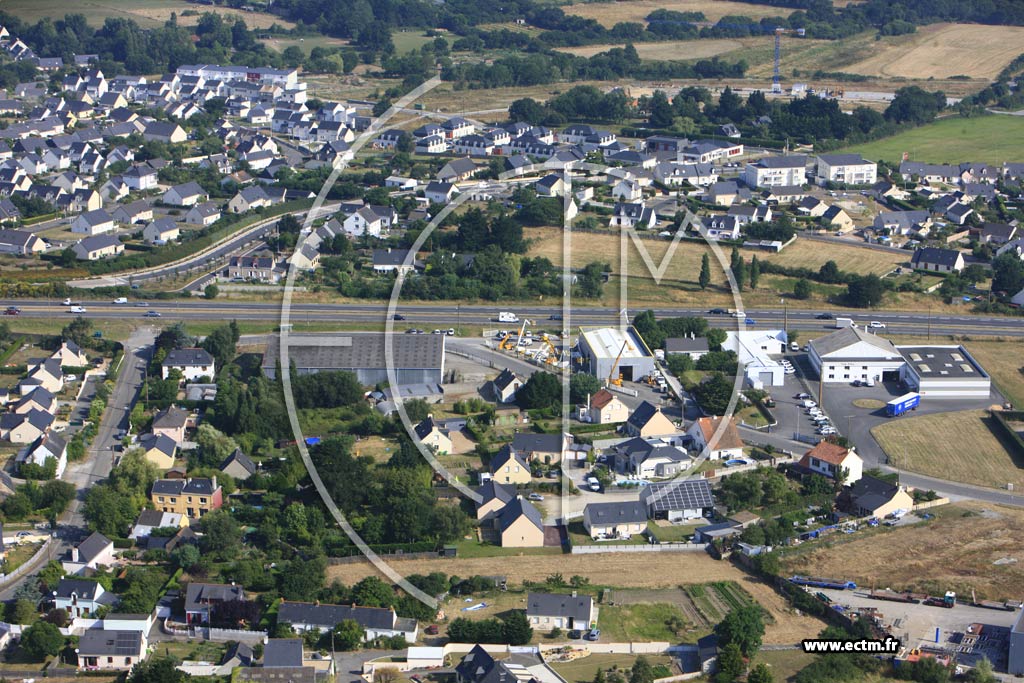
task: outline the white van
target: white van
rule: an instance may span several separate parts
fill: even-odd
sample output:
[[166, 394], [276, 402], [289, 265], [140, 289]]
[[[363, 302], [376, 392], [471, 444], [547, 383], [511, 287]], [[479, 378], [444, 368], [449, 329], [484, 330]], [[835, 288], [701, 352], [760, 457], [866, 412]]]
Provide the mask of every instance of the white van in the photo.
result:
[[112, 303], [115, 304], [125, 304], [129, 303], [127, 297], [119, 297], [115, 299], [114, 299]]
[[502, 311], [498, 313], [498, 322], [513, 323], [519, 322], [519, 318], [515, 313]]
[[73, 314], [82, 314], [87, 312], [86, 307], [79, 305], [72, 305], [69, 312]]

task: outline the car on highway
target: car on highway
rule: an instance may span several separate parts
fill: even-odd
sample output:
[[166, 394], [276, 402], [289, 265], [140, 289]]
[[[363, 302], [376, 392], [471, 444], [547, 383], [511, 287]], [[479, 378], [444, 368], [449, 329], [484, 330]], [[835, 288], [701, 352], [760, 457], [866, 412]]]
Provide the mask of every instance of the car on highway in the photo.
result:
[[747, 317], [745, 312], [741, 311], [735, 311], [730, 315], [734, 318], [745, 318]]
[[6, 308], [4, 314], [6, 315], [15, 316], [20, 314], [21, 310], [20, 308], [13, 306]]
[[715, 308], [708, 311], [708, 314], [715, 315], [723, 315], [728, 313], [727, 309], [721, 308]]
[[745, 324], [748, 325], [755, 325], [757, 324], [755, 320], [751, 318], [747, 317], [745, 320]]
[[73, 305], [71, 300], [70, 298], [66, 298], [66, 299], [62, 301], [61, 305], [65, 306], [69, 306]]
[[874, 321], [870, 321], [868, 327], [874, 329], [886, 329], [886, 324], [880, 321], [872, 320]]
[[161, 317], [161, 313], [159, 311], [151, 310], [150, 310], [145, 313], [144, 312], [144, 317], [154, 318], [158, 317]]
[[816, 315], [815, 318], [819, 320], [831, 320], [834, 316], [830, 313], [824, 312]]
[[140, 301], [133, 304], [137, 307], [148, 307], [149, 303], [144, 301]]
[[563, 320], [563, 316], [562, 314], [554, 313], [556, 314], [551, 314], [548, 318], [548, 320], [555, 321], [559, 321]]
[[84, 306], [78, 305], [72, 305], [69, 310], [70, 313], [75, 314], [83, 314], [87, 312], [87, 310]]
[[392, 319], [396, 321], [403, 321], [407, 319], [404, 315], [397, 313], [396, 313], [392, 315]]
[[113, 300], [112, 303], [116, 305], [122, 304], [126, 304], [129, 302], [128, 301], [127, 297], [118, 297]]

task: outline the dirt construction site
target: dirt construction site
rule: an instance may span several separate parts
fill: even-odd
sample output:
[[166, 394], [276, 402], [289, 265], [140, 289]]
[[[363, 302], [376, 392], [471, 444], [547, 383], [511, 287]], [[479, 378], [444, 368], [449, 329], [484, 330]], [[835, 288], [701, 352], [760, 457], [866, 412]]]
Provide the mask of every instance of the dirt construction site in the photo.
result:
[[[429, 573], [439, 571], [464, 577], [475, 575], [507, 575], [512, 584], [527, 581], [541, 581], [554, 574], [561, 573], [565, 578], [577, 574], [589, 578], [593, 585], [625, 589], [664, 589], [664, 591], [643, 590], [643, 601], [654, 600], [657, 593], [665, 592], [659, 601], [679, 604], [680, 586], [717, 581], [734, 581], [768, 612], [771, 618], [764, 639], [766, 644], [793, 644], [804, 638], [816, 636], [824, 626], [822, 621], [794, 612], [775, 590], [765, 583], [745, 573], [728, 561], [717, 561], [702, 553], [631, 553], [595, 555], [534, 555], [455, 559], [403, 560], [389, 563], [395, 570], [404, 575]], [[328, 581], [338, 580], [349, 585], [377, 572], [369, 563], [357, 563], [329, 567]]]

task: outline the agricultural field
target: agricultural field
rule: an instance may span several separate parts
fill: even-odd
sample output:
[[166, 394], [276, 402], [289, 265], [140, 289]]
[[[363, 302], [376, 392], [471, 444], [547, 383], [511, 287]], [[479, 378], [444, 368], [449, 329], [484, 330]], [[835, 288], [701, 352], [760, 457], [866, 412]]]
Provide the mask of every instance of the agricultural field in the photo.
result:
[[852, 73], [893, 78], [946, 78], [959, 75], [988, 79], [994, 78], [1005, 66], [1020, 54], [1024, 38], [1024, 27], [1000, 26], [985, 26], [970, 24], [935, 24], [918, 28], [917, 32], [910, 35], [887, 37], [875, 42], [875, 49], [870, 57], [850, 64], [844, 70]]
[[286, 49], [293, 46], [301, 48], [305, 54], [309, 54], [312, 49], [317, 47], [328, 48], [336, 48], [348, 45], [348, 41], [343, 39], [320, 35], [314, 35], [300, 38], [282, 37], [274, 37], [262, 39], [262, 42], [270, 48], [278, 52], [282, 52]]
[[764, 5], [718, 0], [638, 0], [631, 2], [585, 2], [563, 7], [565, 13], [594, 19], [608, 28], [619, 22], [643, 22], [645, 17], [657, 8], [684, 12], [703, 12], [709, 21], [716, 21], [726, 15], [743, 15], [755, 20], [787, 13], [786, 9]]
[[[643, 60], [678, 60], [707, 58], [727, 53], [750, 46], [754, 46], [756, 39], [719, 39], [671, 41], [634, 44], [638, 54]], [[604, 44], [565, 48], [558, 48], [561, 51], [588, 58], [622, 44]]]
[[894, 467], [944, 479], [955, 471], [957, 480], [976, 485], [1003, 488], [1010, 482], [1016, 487], [1024, 486], [1024, 458], [1015, 452], [1013, 445], [999, 433], [993, 419], [983, 409], [934, 414], [903, 418], [875, 427], [872, 431], [873, 436], [886, 453]]
[[[72, 5], [63, 0], [6, 0], [0, 4], [0, 9], [18, 17], [24, 21], [33, 23], [43, 18], [61, 18], [71, 12], [85, 15], [92, 25], [101, 25], [108, 18], [130, 18], [144, 28], [151, 28], [163, 25], [170, 17], [175, 12], [180, 25], [194, 25], [203, 12], [214, 11], [232, 20], [242, 18], [250, 28], [267, 28], [276, 23], [282, 27], [291, 28], [295, 25], [272, 14], [260, 12], [250, 12], [222, 7], [206, 7], [185, 2], [181, 0], [80, 0]], [[188, 9], [198, 14], [181, 16]]]
[[[506, 575], [518, 581], [543, 581], [552, 574], [560, 573], [567, 577], [576, 574], [587, 576], [594, 586], [618, 586], [623, 588], [676, 589], [681, 585], [722, 581], [733, 582], [763, 607], [768, 615], [765, 642], [769, 644], [790, 644], [817, 633], [824, 627], [818, 619], [795, 613], [775, 590], [766, 584], [748, 575], [730, 563], [717, 561], [702, 553], [652, 553], [588, 555], [572, 555], [556, 554], [530, 555], [518, 549], [509, 549], [509, 554], [501, 557], [465, 557], [460, 546], [458, 558], [453, 560], [437, 559], [402, 560], [390, 562], [392, 568], [404, 575], [440, 571], [465, 577], [475, 575]], [[367, 562], [332, 566], [328, 568], [328, 582], [338, 580], [348, 586], [367, 576], [376, 574], [375, 568]]]
[[846, 148], [842, 152], [859, 152], [866, 158], [873, 160], [883, 160], [898, 163], [905, 151], [911, 160], [935, 163], [970, 161], [994, 164], [1017, 160], [1020, 155], [1016, 150], [1024, 149], [1024, 118], [1005, 115], [991, 115], [965, 119], [957, 116], [953, 116], [883, 139]]
[[1024, 510], [972, 502], [964, 502], [930, 509], [935, 519], [917, 524], [832, 538], [825, 542], [784, 550], [781, 558], [784, 572], [804, 573], [845, 578], [866, 586], [889, 587], [924, 592], [954, 590], [962, 595], [970, 595], [972, 589], [976, 590], [978, 598], [995, 599], [1020, 598], [1020, 587], [1024, 578], [1024, 562], [1019, 562], [1021, 548], [1019, 540], [1024, 530]]
[[990, 375], [999, 391], [1016, 407], [1024, 407], [1024, 341], [970, 341], [964, 343], [967, 349]]

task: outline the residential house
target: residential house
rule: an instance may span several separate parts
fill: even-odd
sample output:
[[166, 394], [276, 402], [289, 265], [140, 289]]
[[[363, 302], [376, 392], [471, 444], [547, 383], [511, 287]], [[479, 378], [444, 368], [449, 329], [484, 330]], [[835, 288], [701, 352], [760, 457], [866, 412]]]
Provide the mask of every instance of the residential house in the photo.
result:
[[269, 639], [264, 646], [263, 658], [259, 666], [239, 668], [233, 673], [240, 681], [248, 681], [262, 683], [273, 683], [279, 681], [290, 683], [315, 683], [322, 681], [333, 680], [335, 671], [335, 659], [331, 656], [321, 656], [319, 651], [307, 656], [303, 651], [303, 639]]
[[270, 206], [271, 202], [270, 198], [262, 186], [257, 185], [240, 190], [228, 203], [228, 210], [236, 214]]
[[702, 196], [703, 200], [708, 203], [720, 206], [731, 206], [734, 202], [743, 200], [749, 197], [749, 190], [740, 187], [736, 181], [729, 180], [716, 182], [710, 185]]
[[646, 530], [648, 522], [647, 507], [638, 501], [623, 501], [617, 502], [588, 503], [584, 508], [583, 515], [583, 526], [592, 539], [609, 538], [627, 538], [631, 536], [641, 534]]
[[512, 450], [520, 455], [528, 462], [538, 461], [547, 464], [559, 464], [567, 454], [572, 443], [572, 436], [568, 434], [554, 434], [516, 433], [511, 443]]
[[944, 216], [952, 223], [956, 225], [963, 225], [967, 222], [967, 218], [974, 213], [973, 208], [969, 205], [957, 202], [952, 204], [945, 212]]
[[844, 209], [836, 205], [834, 205], [827, 208], [820, 218], [821, 224], [841, 232], [846, 232], [854, 229], [854, 221]]
[[227, 457], [218, 467], [221, 472], [230, 476], [235, 480], [244, 481], [257, 472], [258, 468], [255, 462], [240, 450], [236, 448], [234, 452]]
[[172, 206], [189, 207], [193, 206], [208, 199], [208, 194], [199, 184], [193, 181], [190, 181], [183, 184], [173, 186], [166, 191], [161, 198], [163, 202]]
[[415, 427], [416, 436], [422, 443], [439, 454], [446, 454], [451, 453], [453, 449], [451, 440], [445, 432], [439, 426], [434, 420], [432, 416], [429, 415]]
[[118, 223], [129, 225], [142, 222], [153, 220], [153, 212], [152, 205], [148, 202], [143, 200], [139, 200], [128, 204], [118, 206], [111, 214], [114, 220]]
[[642, 230], [654, 228], [657, 223], [657, 218], [653, 209], [647, 207], [642, 203], [630, 203], [618, 202], [615, 206], [610, 223], [611, 227], [621, 227], [629, 229], [638, 229]]
[[709, 449], [708, 458], [712, 460], [727, 460], [743, 457], [744, 444], [738, 433], [736, 417], [730, 418], [725, 425], [721, 434], [717, 435], [719, 429], [722, 425], [723, 417], [701, 417], [693, 423], [687, 431], [687, 435], [692, 437], [695, 448], [702, 452], [705, 448]]
[[509, 502], [495, 515], [495, 525], [500, 545], [504, 547], [543, 547], [545, 535], [541, 513], [535, 507], [521, 496], [517, 496]]
[[588, 595], [578, 595], [575, 591], [570, 594], [561, 594], [529, 592], [527, 599], [526, 614], [532, 628], [536, 631], [550, 631], [556, 628], [563, 630], [586, 630], [595, 626], [598, 618], [598, 612], [592, 597]]
[[119, 255], [124, 251], [124, 245], [116, 235], [105, 235], [101, 234], [84, 238], [73, 245], [72, 250], [78, 260], [88, 260], [92, 261]]
[[48, 461], [52, 460], [54, 464], [54, 478], [59, 479], [64, 473], [67, 463], [67, 445], [64, 439], [59, 434], [48, 432], [41, 435], [37, 440], [17, 454], [16, 463], [20, 473], [25, 464], [30, 464], [43, 468], [47, 466]]
[[666, 416], [662, 412], [660, 406], [656, 406], [647, 401], [643, 401], [628, 417], [623, 431], [629, 436], [645, 438], [671, 435], [679, 432], [677, 426]]
[[851, 185], [873, 185], [877, 179], [877, 164], [863, 159], [860, 154], [825, 154], [817, 156], [816, 173], [820, 185], [830, 182]]
[[109, 608], [118, 602], [118, 596], [111, 592], [107, 592], [99, 582], [81, 579], [61, 578], [52, 594], [55, 609], [64, 609], [70, 618], [88, 618], [102, 608]]
[[855, 482], [852, 486], [845, 490], [840, 498], [841, 507], [856, 517], [872, 517], [880, 519], [901, 510], [905, 512], [910, 511], [914, 505], [914, 499], [905, 487], [868, 475], [864, 475]]
[[495, 149], [495, 144], [491, 139], [482, 135], [472, 134], [461, 137], [455, 140], [452, 145], [452, 150], [454, 154], [463, 155], [467, 155], [471, 157], [484, 157], [492, 155]]
[[481, 498], [476, 507], [477, 520], [492, 519], [511, 501], [516, 498], [516, 486], [503, 484], [490, 479], [480, 486], [477, 491]]
[[64, 570], [73, 575], [80, 575], [89, 570], [96, 570], [100, 567], [111, 567], [115, 564], [114, 545], [112, 541], [99, 532], [94, 532], [77, 546], [72, 548], [62, 563]]
[[108, 630], [104, 628], [87, 629], [80, 637], [76, 651], [78, 669], [92, 671], [129, 671], [146, 658], [148, 645], [146, 634], [138, 630]]
[[928, 247], [916, 249], [911, 261], [912, 269], [932, 272], [949, 273], [958, 273], [966, 266], [962, 251]]
[[491, 390], [491, 394], [498, 403], [509, 403], [514, 401], [516, 392], [522, 386], [523, 382], [511, 369], [505, 368], [490, 384]]
[[[28, 365], [27, 380], [23, 381], [23, 386], [32, 384], [43, 388], [50, 392], [57, 393], [63, 389], [63, 373], [60, 360], [57, 356], [39, 360], [31, 360]], [[29, 399], [38, 403], [40, 408], [52, 412], [56, 410], [44, 406], [40, 395]], [[23, 399], [27, 392], [22, 391]]]
[[83, 367], [89, 364], [88, 356], [74, 341], [68, 340], [63, 340], [60, 347], [51, 355], [51, 358], [58, 358], [62, 367]]
[[385, 187], [395, 189], [401, 191], [414, 191], [418, 184], [415, 178], [392, 175], [385, 179]]
[[183, 349], [172, 349], [162, 361], [162, 379], [168, 379], [171, 370], [178, 370], [185, 381], [196, 381], [203, 377], [213, 378], [215, 374], [215, 363], [213, 357], [203, 348], [185, 348]]
[[178, 444], [175, 440], [163, 434], [145, 434], [140, 437], [138, 443], [143, 450], [145, 459], [160, 470], [171, 469], [174, 465]]
[[27, 414], [34, 410], [44, 411], [50, 413], [56, 413], [57, 402], [53, 392], [59, 390], [59, 388], [48, 388], [37, 383], [29, 392], [22, 392], [22, 396], [14, 406], [12, 412], [16, 414]]
[[653, 519], [665, 519], [671, 522], [681, 522], [705, 517], [706, 511], [713, 510], [715, 504], [708, 481], [704, 479], [687, 479], [651, 483], [641, 489], [640, 500], [647, 508], [649, 517]]
[[242, 601], [246, 600], [246, 594], [242, 587], [234, 584], [217, 584], [194, 582], [188, 584], [185, 595], [184, 608], [186, 624], [204, 624], [209, 623], [211, 612], [217, 605], [227, 602]]
[[489, 464], [492, 480], [500, 484], [519, 485], [529, 484], [531, 480], [531, 469], [529, 465], [519, 454], [512, 450], [510, 446], [505, 445], [492, 457]]
[[375, 273], [394, 273], [407, 274], [413, 271], [417, 265], [414, 256], [410, 259], [411, 252], [407, 249], [396, 249], [389, 248], [385, 249], [374, 249], [372, 257], [373, 261], [372, 267]]
[[920, 181], [931, 183], [957, 184], [961, 179], [961, 172], [958, 166], [932, 164], [910, 161], [902, 161], [899, 167], [899, 172], [904, 180], [911, 180], [916, 178]]
[[148, 224], [143, 231], [143, 237], [145, 241], [151, 244], [165, 244], [171, 241], [178, 239], [180, 235], [180, 229], [179, 224], [169, 217], [165, 217], [156, 220]]
[[855, 484], [863, 475], [863, 461], [852, 448], [848, 448], [826, 441], [820, 441], [816, 446], [805, 453], [799, 462], [799, 466], [806, 471], [824, 476], [830, 479], [839, 480], [846, 485]]
[[733, 217], [738, 221], [741, 226], [756, 222], [770, 222], [774, 216], [771, 207], [767, 205], [751, 206], [744, 205], [740, 206], [734, 205], [727, 210], [727, 216]]
[[168, 143], [181, 143], [187, 141], [187, 135], [183, 129], [178, 124], [170, 122], [154, 121], [147, 122], [142, 132], [143, 137], [147, 141], [156, 141]]
[[443, 136], [437, 135], [431, 135], [416, 140], [415, 151], [418, 154], [442, 154], [448, 151], [449, 144]]
[[155, 508], [162, 511], [183, 514], [193, 519], [200, 518], [209, 512], [220, 508], [223, 503], [223, 493], [215, 477], [211, 478], [161, 479], [153, 483], [150, 495], [150, 499]]
[[873, 226], [879, 230], [887, 229], [894, 234], [904, 235], [919, 231], [923, 227], [929, 227], [932, 221], [930, 213], [926, 210], [913, 210], [911, 211], [902, 211], [882, 212], [874, 218]]
[[707, 337], [701, 337], [689, 336], [691, 337], [671, 338], [665, 339], [665, 351], [666, 355], [673, 354], [684, 354], [690, 357], [694, 361], [698, 360], [709, 352], [709, 347]]
[[169, 528], [180, 529], [188, 526], [188, 518], [181, 514], [149, 509], [144, 509], [140, 513], [130, 531], [128, 538], [137, 540], [149, 537], [154, 529], [165, 529]]
[[635, 202], [643, 200], [642, 186], [634, 180], [625, 179], [621, 179], [613, 185], [611, 192], [611, 197], [619, 202]]
[[980, 241], [988, 244], [1001, 245], [1007, 244], [1014, 239], [1017, 234], [1017, 226], [1003, 223], [983, 222], [980, 234]]
[[807, 157], [799, 155], [779, 156], [765, 157], [747, 165], [744, 170], [743, 181], [750, 188], [780, 186], [803, 185], [807, 182], [806, 177]]
[[797, 212], [801, 215], [813, 217], [817, 218], [823, 215], [830, 206], [817, 197], [809, 196], [799, 202], [796, 208]]
[[701, 224], [703, 228], [703, 232], [708, 239], [719, 240], [738, 240], [741, 235], [741, 229], [742, 223], [738, 217], [730, 215], [713, 215], [701, 217]]
[[104, 209], [91, 210], [77, 216], [71, 223], [71, 232], [76, 233], [90, 235], [96, 235], [114, 230], [114, 221], [112, 216]]
[[379, 216], [368, 206], [363, 206], [346, 218], [343, 223], [343, 228], [346, 234], [354, 238], [365, 236], [380, 237], [383, 227], [383, 222]]
[[479, 167], [468, 157], [454, 159], [443, 166], [437, 174], [436, 179], [442, 182], [447, 182], [454, 183], [467, 180], [472, 177], [479, 171]]
[[654, 178], [671, 188], [688, 183], [696, 187], [706, 187], [718, 182], [719, 176], [718, 172], [712, 164], [706, 164], [692, 163], [680, 164], [672, 162], [662, 162], [654, 167]]
[[54, 421], [54, 417], [51, 413], [33, 408], [25, 413], [10, 412], [0, 415], [0, 437], [16, 444], [30, 444], [46, 433]]
[[476, 127], [473, 123], [461, 117], [453, 117], [441, 123], [441, 127], [444, 131], [445, 137], [451, 140], [455, 140], [475, 133]]
[[565, 187], [565, 183], [561, 175], [557, 174], [549, 174], [537, 180], [534, 184], [534, 188], [538, 196], [545, 197], [556, 197], [564, 195]]
[[46, 242], [31, 232], [20, 230], [0, 230], [0, 253], [11, 254], [22, 256], [28, 256], [46, 251], [48, 246]]
[[635, 437], [615, 446], [615, 460], [617, 469], [627, 475], [643, 479], [672, 477], [684, 471], [689, 467], [691, 459], [684, 450], [660, 439]]
[[234, 256], [229, 259], [228, 272], [229, 279], [234, 280], [258, 281], [277, 285], [286, 275], [286, 270], [284, 266], [275, 262], [274, 258], [269, 256]]
[[135, 191], [144, 191], [156, 189], [158, 185], [158, 173], [156, 169], [146, 164], [139, 164], [133, 166], [121, 174], [121, 179], [130, 190]]
[[606, 389], [601, 389], [590, 397], [587, 413], [589, 417], [589, 421], [594, 424], [615, 424], [625, 422], [629, 416], [629, 408], [618, 396]]
[[288, 624], [297, 634], [314, 631], [328, 632], [343, 621], [350, 620], [355, 621], [363, 629], [365, 642], [371, 642], [379, 638], [404, 637], [407, 642], [412, 643], [416, 641], [418, 636], [418, 627], [415, 619], [398, 617], [393, 608], [364, 607], [355, 605], [342, 605], [299, 602], [282, 600], [279, 606], [277, 617], [278, 623]]
[[210, 202], [193, 205], [184, 217], [184, 222], [189, 224], [200, 225], [206, 227], [214, 223], [219, 220], [222, 214], [218, 205]]

